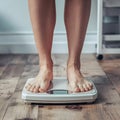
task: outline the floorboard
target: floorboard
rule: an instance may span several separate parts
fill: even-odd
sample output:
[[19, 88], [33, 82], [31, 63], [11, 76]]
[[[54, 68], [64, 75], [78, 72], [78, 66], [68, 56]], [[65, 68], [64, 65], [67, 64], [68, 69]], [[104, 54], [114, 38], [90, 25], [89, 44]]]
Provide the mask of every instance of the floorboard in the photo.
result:
[[[51, 105], [29, 104], [25, 104], [21, 98], [21, 92], [25, 83], [28, 78], [35, 77], [37, 74], [39, 70], [39, 60], [37, 55], [0, 55], [0, 120], [55, 120], [94, 120], [92, 119], [99, 120], [119, 120], [120, 116], [120, 55], [105, 55], [103, 60], [101, 61], [97, 61], [95, 55], [93, 54], [83, 54], [81, 57], [81, 70], [86, 79], [92, 79], [96, 86], [98, 90], [98, 97], [96, 101], [94, 103], [90, 104], [86, 104], [56, 105]], [[52, 58], [54, 62], [54, 76], [66, 76], [66, 64], [68, 56], [65, 54], [52, 54]]]

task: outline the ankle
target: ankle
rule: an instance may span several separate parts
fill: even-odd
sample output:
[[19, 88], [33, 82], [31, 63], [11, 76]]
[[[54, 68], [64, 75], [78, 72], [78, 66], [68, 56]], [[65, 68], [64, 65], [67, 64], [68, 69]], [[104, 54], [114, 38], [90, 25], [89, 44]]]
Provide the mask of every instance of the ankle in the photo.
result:
[[40, 63], [39, 67], [40, 65], [40, 68], [44, 68], [42, 67], [49, 69], [51, 69], [53, 67], [53, 63], [45, 62], [44, 63]]
[[68, 61], [67, 64], [67, 69], [74, 68], [80, 69], [80, 61]]
[[42, 59], [39, 63], [40, 69], [41, 67], [52, 68], [53, 67], [53, 63], [52, 59], [48, 59], [46, 60], [45, 58], [43, 61]]

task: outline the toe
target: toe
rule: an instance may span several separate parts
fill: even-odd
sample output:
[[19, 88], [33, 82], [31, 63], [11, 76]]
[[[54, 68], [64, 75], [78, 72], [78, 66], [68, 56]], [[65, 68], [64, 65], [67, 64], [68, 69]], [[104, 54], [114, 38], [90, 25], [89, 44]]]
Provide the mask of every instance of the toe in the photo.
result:
[[93, 87], [93, 84], [90, 82], [88, 82], [89, 86], [92, 87]]
[[88, 81], [88, 85], [91, 90], [93, 88], [93, 84], [89, 82]]
[[80, 84], [79, 83], [79, 88], [81, 92], [84, 92], [84, 89], [82, 85]]
[[29, 83], [24, 87], [28, 90], [30, 89], [32, 85]]
[[86, 85], [89, 90], [91, 90], [92, 89], [90, 85], [87, 83]]
[[45, 92], [46, 90], [42, 88], [40, 88], [41, 92]]
[[27, 90], [29, 86], [27, 85], [25, 87]]
[[87, 85], [85, 84], [83, 84], [83, 87], [85, 91], [88, 91]]
[[79, 88], [75, 82], [71, 83], [70, 82], [69, 87], [70, 91], [77, 92], [81, 91], [79, 89]]
[[31, 85], [30, 91], [33, 92], [35, 87], [34, 84], [32, 87]]
[[76, 86], [73, 90], [75, 92], [79, 92], [79, 90], [80, 92], [79, 87]]
[[29, 92], [31, 87], [32, 86], [27, 86], [26, 90], [27, 89]]
[[26, 89], [32, 85], [28, 84], [25, 86]]
[[45, 92], [45, 90], [41, 88], [39, 88], [39, 92], [41, 93]]
[[41, 82], [40, 89], [41, 92], [46, 92], [48, 88], [50, 83], [48, 81], [46, 82]]
[[34, 88], [34, 92], [37, 93], [39, 92], [39, 86], [35, 86]]
[[39, 87], [38, 91], [41, 92], [41, 89]]

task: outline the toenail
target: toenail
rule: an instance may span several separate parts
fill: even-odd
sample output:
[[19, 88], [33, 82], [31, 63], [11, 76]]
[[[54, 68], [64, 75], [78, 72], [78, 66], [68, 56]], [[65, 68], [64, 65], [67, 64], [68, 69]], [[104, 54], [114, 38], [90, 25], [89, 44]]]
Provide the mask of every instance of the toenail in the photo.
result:
[[33, 89], [31, 87], [30, 91], [32, 92]]
[[41, 92], [44, 92], [45, 90], [41, 88]]
[[88, 87], [86, 91], [89, 91]]
[[81, 92], [84, 92], [84, 90], [81, 90]]
[[35, 93], [38, 91], [34, 90], [32, 91]]
[[79, 88], [75, 88], [74, 90], [75, 92], [79, 92]]
[[86, 91], [86, 85], [84, 83], [83, 86], [84, 91]]
[[86, 91], [88, 91], [89, 90], [86, 86]]
[[38, 92], [39, 91], [35, 88], [34, 87], [34, 92]]
[[80, 84], [79, 87], [79, 88], [81, 92], [83, 92], [83, 88]]
[[84, 92], [86, 92], [86, 89], [84, 87]]
[[40, 89], [39, 87], [39, 91], [40, 93]]

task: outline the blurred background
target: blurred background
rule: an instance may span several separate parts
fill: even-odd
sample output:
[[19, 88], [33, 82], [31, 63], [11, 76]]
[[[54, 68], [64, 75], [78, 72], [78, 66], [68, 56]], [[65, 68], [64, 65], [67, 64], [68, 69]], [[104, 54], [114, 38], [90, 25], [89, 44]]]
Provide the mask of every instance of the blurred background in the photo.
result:
[[[91, 12], [89, 22], [85, 39], [84, 46], [82, 52], [85, 53], [97, 53], [99, 57], [99, 54], [119, 54], [120, 52], [120, 1], [118, 0], [108, 0], [92, 0]], [[2, 54], [9, 53], [26, 54], [37, 53], [36, 47], [35, 45], [34, 38], [29, 15], [28, 6], [27, 0], [22, 0], [18, 1], [14, 0], [2, 0], [0, 6], [0, 53]], [[56, 14], [57, 12], [56, 25], [54, 31], [53, 44], [52, 49], [52, 53], [68, 53], [67, 40], [66, 32], [64, 22], [64, 6], [65, 0], [56, 0]], [[98, 10], [99, 9], [99, 7], [101, 9], [99, 14]], [[97, 30], [97, 25], [99, 26]], [[100, 2], [102, 1], [102, 5]], [[96, 20], [101, 19], [98, 21]]]
[[[35, 53], [37, 52], [34, 41], [33, 34], [30, 21], [28, 7], [27, 0], [1, 0], [0, 3], [1, 3], [0, 6], [0, 53]], [[52, 53], [67, 53], [67, 45], [66, 31], [65, 29], [63, 16], [64, 12], [64, 1], [66, 0], [56, 0], [56, 4], [57, 18], [56, 24], [54, 32], [54, 37]], [[96, 39], [97, 31], [97, 1], [95, 0], [92, 1], [92, 6], [90, 19], [86, 36], [86, 38], [83, 52], [89, 52], [93, 53], [96, 52], [95, 46], [97, 38]]]

